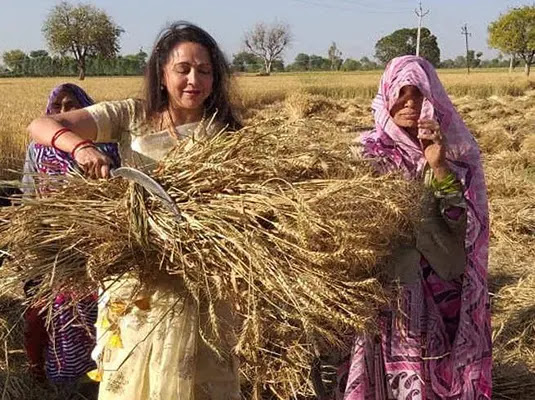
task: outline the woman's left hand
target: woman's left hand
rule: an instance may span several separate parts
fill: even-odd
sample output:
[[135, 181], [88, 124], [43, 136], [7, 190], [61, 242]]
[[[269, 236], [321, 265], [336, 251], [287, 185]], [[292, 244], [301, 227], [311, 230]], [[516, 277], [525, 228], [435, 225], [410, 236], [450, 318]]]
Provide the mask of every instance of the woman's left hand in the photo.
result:
[[449, 173], [449, 172], [446, 162], [446, 149], [447, 147], [443, 137], [440, 131], [440, 124], [434, 120], [419, 120], [418, 123], [419, 132], [418, 137], [423, 147], [424, 156], [426, 159], [429, 165], [433, 170], [436, 179], [440, 180], [446, 177]]

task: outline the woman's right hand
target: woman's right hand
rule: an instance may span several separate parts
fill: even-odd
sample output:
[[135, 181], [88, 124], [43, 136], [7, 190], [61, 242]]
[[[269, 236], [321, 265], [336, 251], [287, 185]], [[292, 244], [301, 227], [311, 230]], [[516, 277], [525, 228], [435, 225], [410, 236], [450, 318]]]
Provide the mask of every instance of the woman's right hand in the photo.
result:
[[110, 174], [110, 168], [112, 164], [112, 160], [93, 146], [89, 146], [80, 149], [75, 152], [75, 160], [86, 176], [94, 179], [105, 178], [109, 178]]

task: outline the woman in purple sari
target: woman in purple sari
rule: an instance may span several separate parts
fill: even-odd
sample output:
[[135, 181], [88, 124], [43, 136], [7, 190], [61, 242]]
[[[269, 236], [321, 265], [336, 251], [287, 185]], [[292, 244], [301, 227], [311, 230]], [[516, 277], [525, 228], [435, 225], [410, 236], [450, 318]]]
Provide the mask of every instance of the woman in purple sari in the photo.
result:
[[340, 373], [337, 397], [349, 400], [377, 400], [392, 399], [415, 400], [487, 400], [491, 398], [491, 333], [487, 275], [489, 223], [486, 189], [478, 146], [451, 102], [431, 64], [420, 57], [407, 56], [393, 59], [387, 66], [381, 81], [379, 92], [372, 105], [375, 121], [375, 129], [362, 135], [363, 155], [374, 163], [380, 172], [401, 171], [407, 178], [424, 180], [433, 194], [430, 217], [424, 219], [414, 247], [400, 249], [388, 269], [389, 274], [402, 285], [400, 305], [382, 311], [378, 323], [380, 334], [376, 337], [360, 337], [356, 339], [345, 373]]
[[[30, 366], [30, 371], [40, 380], [47, 379], [56, 384], [72, 384], [97, 366], [90, 356], [95, 344], [95, 324], [97, 316], [96, 296], [87, 298], [77, 299], [74, 293], [64, 293], [56, 297], [53, 307], [53, 318], [47, 330], [40, 306], [29, 308], [24, 315], [25, 324], [24, 343]], [[74, 170], [76, 165], [70, 154], [32, 142], [28, 147], [24, 168], [23, 191], [26, 195], [45, 195], [48, 190], [46, 183], [47, 177], [64, 175]], [[50, 115], [91, 106], [94, 102], [85, 91], [76, 85], [68, 83], [57, 86], [50, 94], [45, 114]], [[117, 167], [120, 163], [117, 144], [99, 144], [99, 149], [111, 158]], [[24, 288], [27, 298], [35, 295], [35, 290], [39, 285], [38, 281], [25, 282]]]
[[[43, 175], [50, 176], [63, 175], [74, 170], [76, 166], [70, 154], [50, 147], [38, 144], [32, 142], [28, 147], [24, 166], [23, 185], [23, 193], [30, 194], [44, 190], [43, 185], [36, 184], [36, 178]], [[87, 107], [94, 104], [93, 99], [81, 88], [75, 84], [68, 83], [60, 85], [53, 89], [49, 96], [48, 102], [46, 108], [46, 115], [52, 115]], [[120, 161], [117, 144], [113, 143], [106, 143], [96, 145], [99, 149], [112, 158], [115, 166], [119, 165]]]

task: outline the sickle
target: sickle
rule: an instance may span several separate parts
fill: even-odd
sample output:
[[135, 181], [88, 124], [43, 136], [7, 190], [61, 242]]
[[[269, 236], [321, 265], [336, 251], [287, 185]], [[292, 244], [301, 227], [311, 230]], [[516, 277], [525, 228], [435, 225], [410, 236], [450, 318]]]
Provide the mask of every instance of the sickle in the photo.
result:
[[115, 168], [110, 171], [112, 178], [122, 177], [123, 178], [140, 185], [151, 194], [157, 196], [163, 203], [165, 207], [179, 219], [181, 219], [180, 211], [176, 204], [163, 187], [151, 177], [137, 169], [129, 167], [118, 167], [120, 168]]

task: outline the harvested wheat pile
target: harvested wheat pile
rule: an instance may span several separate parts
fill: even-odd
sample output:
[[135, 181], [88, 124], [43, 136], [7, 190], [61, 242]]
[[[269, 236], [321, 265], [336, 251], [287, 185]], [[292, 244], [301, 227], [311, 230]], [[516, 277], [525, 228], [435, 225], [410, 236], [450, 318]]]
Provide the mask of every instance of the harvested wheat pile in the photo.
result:
[[531, 134], [526, 136], [522, 143], [522, 149], [523, 151], [528, 153], [535, 154], [535, 133], [532, 132]]
[[535, 153], [523, 150], [521, 151], [505, 151], [486, 157], [486, 170], [491, 216], [490, 281], [489, 286], [492, 294], [494, 358], [495, 362], [495, 397], [501, 399], [531, 399], [535, 397], [535, 364], [532, 360], [535, 353], [535, 343], [533, 339], [535, 330], [535, 298], [533, 294], [535, 290], [535, 203]]
[[505, 300], [499, 302], [499, 313], [496, 319], [495, 324], [497, 328], [494, 333], [494, 341], [502, 343], [503, 353], [502, 361], [506, 362], [524, 360], [529, 367], [535, 367], [533, 360], [535, 353], [535, 301], [532, 296], [535, 290], [535, 274], [529, 274], [526, 278], [522, 278], [513, 284], [504, 287], [497, 294], [498, 299]]
[[289, 95], [284, 102], [286, 111], [290, 121], [293, 121], [322, 113], [337, 114], [342, 110], [337, 101], [333, 100], [321, 95], [314, 95], [302, 92], [297, 92]]
[[1, 296], [0, 299], [0, 316], [0, 340], [2, 353], [3, 357], [0, 363], [0, 391], [8, 400], [15, 399], [23, 399], [30, 390], [32, 382], [28, 379], [24, 379], [23, 368], [23, 364], [19, 361], [23, 358], [22, 347], [22, 331], [18, 329], [22, 314], [23, 308], [20, 303], [19, 299]]
[[70, 180], [51, 197], [26, 201], [22, 206], [3, 212], [4, 223], [0, 230], [0, 245], [10, 249], [11, 259], [3, 273], [1, 291], [7, 293], [22, 280], [39, 278], [43, 280], [38, 297], [42, 298], [68, 288], [80, 294], [112, 275], [135, 272], [143, 282], [158, 269], [184, 282], [184, 296], [191, 296], [212, 314], [207, 326], [201, 327], [202, 335], [214, 349], [218, 348], [218, 321], [212, 305], [218, 300], [232, 301], [241, 318], [236, 353], [242, 358], [242, 371], [253, 391], [269, 389], [281, 398], [312, 393], [307, 379], [316, 344], [344, 347], [343, 338], [348, 334], [369, 330], [379, 307], [384, 306], [389, 295], [379, 281], [380, 269], [398, 242], [412, 240], [412, 227], [418, 216], [417, 200], [424, 193], [420, 186], [392, 176], [376, 177], [363, 162], [350, 162], [346, 145], [324, 141], [327, 134], [321, 129], [309, 130], [307, 135], [295, 135], [300, 125], [265, 124], [231, 135], [220, 135], [187, 149], [177, 148], [153, 175], [167, 190], [181, 211], [179, 220], [156, 200], [126, 182], [114, 181], [87, 182], [80, 178]]
[[[517, 264], [519, 268], [523, 267], [523, 277], [516, 279], [509, 279], [495, 295], [493, 308], [494, 314], [493, 319], [494, 331], [493, 335], [494, 349], [495, 369], [494, 387], [495, 397], [501, 399], [515, 399], [527, 400], [535, 398], [535, 378], [533, 372], [535, 368], [534, 358], [535, 352], [535, 343], [534, 339], [535, 331], [535, 302], [533, 294], [535, 290], [535, 274], [533, 270], [533, 263], [535, 256], [533, 242], [530, 254], [519, 255], [524, 249], [515, 248], [516, 255], [528, 260], [529, 262]], [[519, 261], [512, 257], [506, 261], [512, 263]]]
[[535, 235], [535, 181], [534, 177], [535, 167], [535, 154], [523, 151], [519, 152], [505, 151], [488, 159], [485, 164], [492, 221], [491, 229], [494, 237], [497, 241], [512, 240], [517, 242], [520, 237], [528, 240]]

